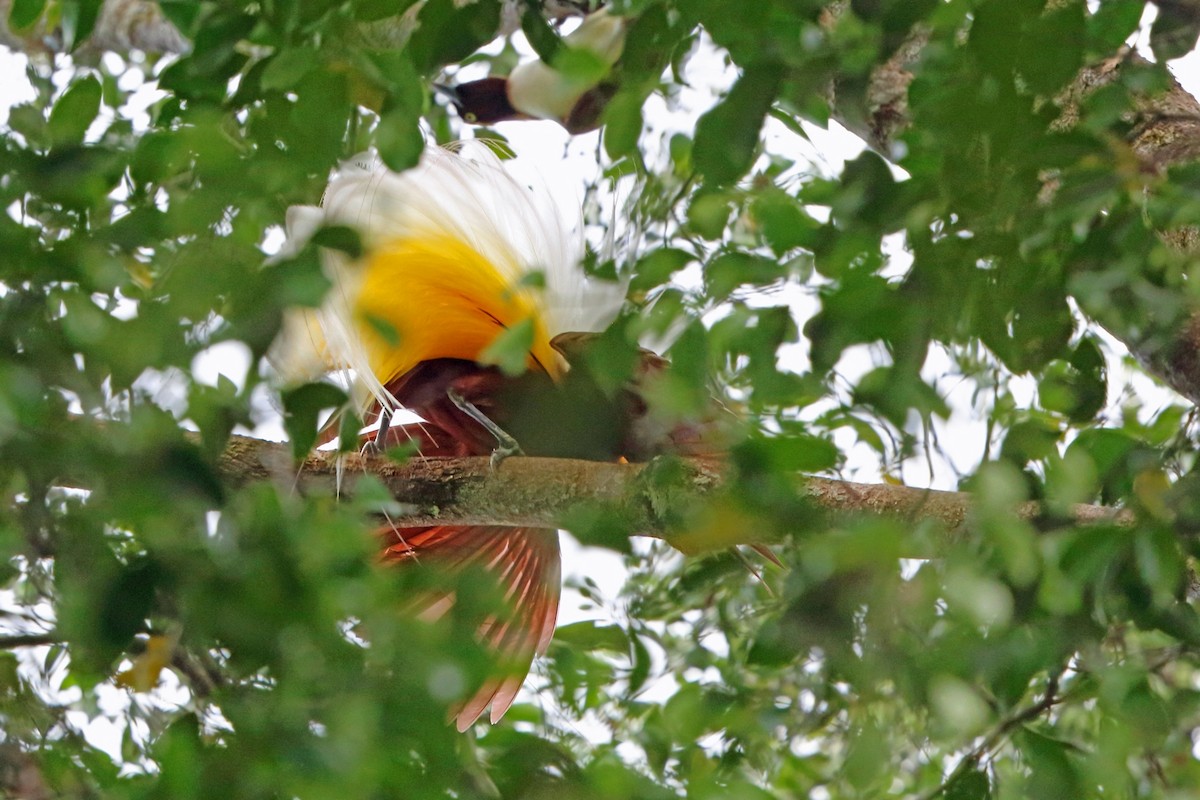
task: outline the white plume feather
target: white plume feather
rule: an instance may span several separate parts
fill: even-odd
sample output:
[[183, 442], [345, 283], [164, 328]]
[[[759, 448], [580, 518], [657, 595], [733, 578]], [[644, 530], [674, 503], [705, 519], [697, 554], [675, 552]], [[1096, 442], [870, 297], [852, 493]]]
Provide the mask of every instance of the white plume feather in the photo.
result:
[[318, 309], [297, 310], [288, 316], [270, 357], [284, 383], [312, 380], [330, 372], [350, 370], [352, 395], [362, 405], [373, 397], [389, 408], [396, 405], [371, 369], [362, 337], [363, 321], [355, 318], [354, 308], [372, 250], [393, 241], [424, 237], [452, 238], [465, 243], [494, 265], [513, 286], [539, 271], [545, 275], [545, 290], [534, 295], [549, 335], [572, 330], [600, 330], [614, 318], [624, 298], [625, 285], [588, 278], [581, 269], [582, 225], [578, 201], [562, 202], [517, 159], [502, 162], [486, 144], [478, 143], [447, 149], [429, 147], [417, 166], [401, 174], [387, 170], [371, 152], [343, 163], [331, 179], [321, 207], [293, 207], [287, 216], [288, 240], [283, 254], [296, 253], [321, 226], [340, 225], [356, 229], [367, 253], [357, 261], [338, 251], [323, 250], [321, 263], [333, 286]]

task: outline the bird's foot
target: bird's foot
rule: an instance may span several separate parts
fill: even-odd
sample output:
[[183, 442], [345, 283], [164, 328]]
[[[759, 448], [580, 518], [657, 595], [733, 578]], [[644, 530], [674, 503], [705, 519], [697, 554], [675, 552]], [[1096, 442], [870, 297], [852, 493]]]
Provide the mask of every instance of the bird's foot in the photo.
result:
[[385, 449], [384, 447], [390, 427], [391, 419], [391, 413], [386, 410], [381, 410], [379, 418], [379, 427], [374, 437], [364, 443], [360, 449], [360, 455], [367, 457], [381, 455]]
[[447, 396], [457, 408], [485, 429], [496, 439], [497, 445], [490, 456], [490, 466], [494, 470], [507, 458], [514, 455], [524, 455], [519, 443], [471, 402], [467, 400], [455, 389], [451, 388], [447, 392]]

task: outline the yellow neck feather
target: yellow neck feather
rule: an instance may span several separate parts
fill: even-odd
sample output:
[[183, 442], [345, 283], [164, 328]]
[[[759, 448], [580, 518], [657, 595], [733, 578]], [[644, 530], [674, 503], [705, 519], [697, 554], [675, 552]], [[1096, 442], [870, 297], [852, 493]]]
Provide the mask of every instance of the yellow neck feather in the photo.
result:
[[353, 305], [372, 371], [384, 386], [425, 360], [440, 358], [475, 359], [504, 330], [528, 318], [534, 322], [535, 336], [529, 355], [530, 369], [542, 369], [557, 377], [559, 373], [558, 358], [550, 346], [538, 299], [532, 290], [513, 285], [495, 265], [467, 243], [450, 236], [400, 238], [373, 249], [364, 267], [361, 284]]

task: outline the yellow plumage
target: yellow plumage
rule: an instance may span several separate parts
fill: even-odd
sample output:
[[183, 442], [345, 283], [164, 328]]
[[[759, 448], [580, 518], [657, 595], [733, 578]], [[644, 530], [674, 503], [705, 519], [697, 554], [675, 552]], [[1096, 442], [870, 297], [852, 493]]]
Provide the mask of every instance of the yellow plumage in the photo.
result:
[[511, 285], [492, 262], [462, 240], [441, 236], [397, 240], [377, 247], [366, 264], [353, 308], [365, 331], [363, 338], [370, 370], [385, 385], [423, 361], [438, 358], [476, 359], [505, 330], [529, 319], [534, 327], [534, 343], [530, 350], [530, 367], [543, 369], [556, 376], [559, 371], [557, 356], [551, 348], [540, 304], [531, 289]]

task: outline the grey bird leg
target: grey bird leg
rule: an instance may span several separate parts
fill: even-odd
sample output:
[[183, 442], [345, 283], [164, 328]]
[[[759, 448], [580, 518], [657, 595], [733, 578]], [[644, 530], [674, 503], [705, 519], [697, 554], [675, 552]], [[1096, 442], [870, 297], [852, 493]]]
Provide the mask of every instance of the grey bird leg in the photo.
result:
[[379, 427], [375, 437], [363, 445], [361, 452], [364, 455], [377, 455], [383, 453], [387, 435], [390, 429], [391, 417], [391, 412], [386, 409], [381, 408], [379, 418]]
[[497, 446], [491, 454], [491, 467], [495, 470], [504, 459], [514, 455], [524, 455], [519, 443], [473, 404], [462, 396], [456, 389], [449, 388], [446, 395], [457, 408], [488, 431], [497, 441]]

